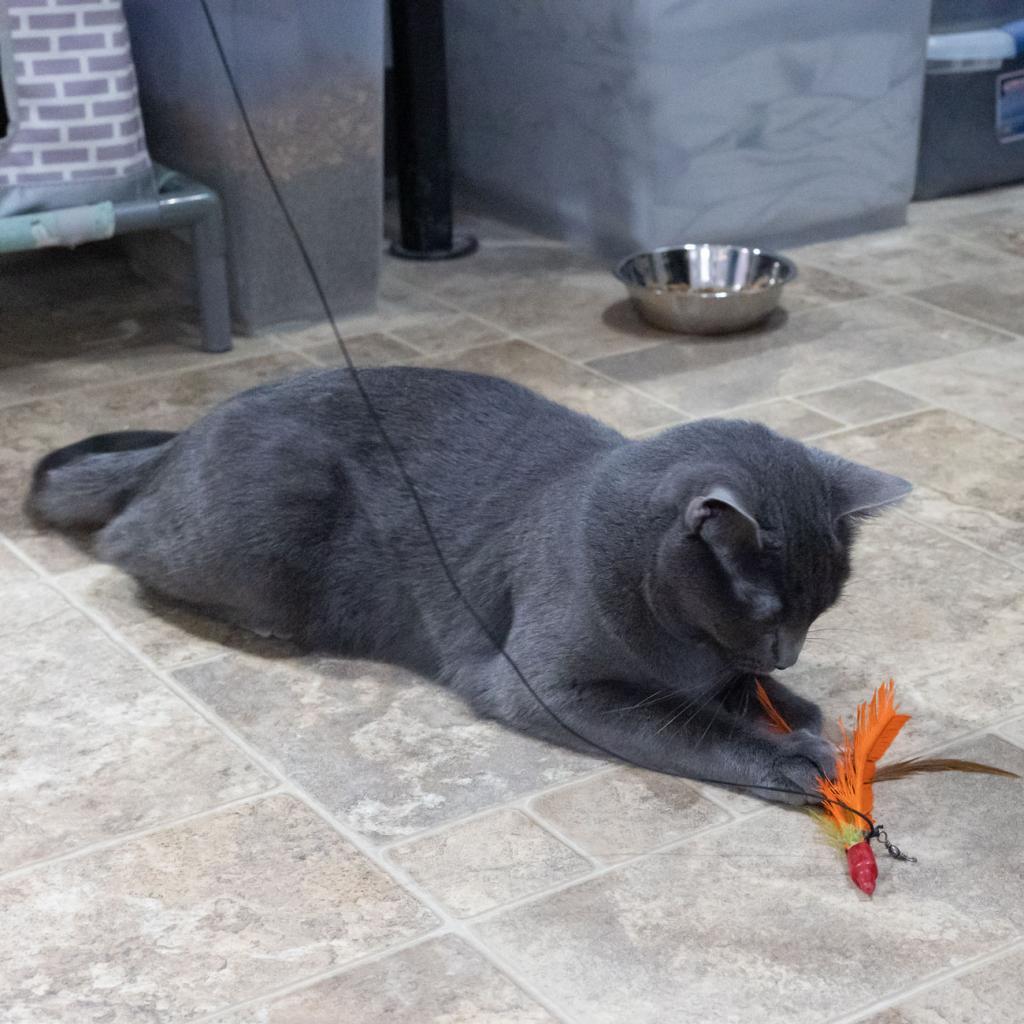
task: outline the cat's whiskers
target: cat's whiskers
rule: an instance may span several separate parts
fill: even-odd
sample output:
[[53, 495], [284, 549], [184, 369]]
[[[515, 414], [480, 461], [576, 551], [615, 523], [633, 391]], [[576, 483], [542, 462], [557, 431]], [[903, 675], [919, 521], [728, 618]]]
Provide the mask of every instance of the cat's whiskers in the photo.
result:
[[698, 749], [703, 740], [707, 735], [717, 718], [717, 716], [722, 707], [721, 702], [716, 703], [714, 712], [711, 717], [694, 746], [694, 749]]
[[637, 703], [619, 708], [608, 709], [605, 714], [617, 714], [648, 707], [668, 699], [676, 695], [675, 691], [663, 690], [658, 690], [653, 694], [649, 695]]
[[[686, 727], [701, 711], [715, 698], [721, 696], [721, 684], [731, 678], [734, 674], [732, 669], [727, 669], [720, 674], [689, 717], [682, 724], [681, 729]], [[697, 703], [697, 697], [676, 709], [668, 720], [656, 730], [656, 734], [662, 733], [687, 710]]]

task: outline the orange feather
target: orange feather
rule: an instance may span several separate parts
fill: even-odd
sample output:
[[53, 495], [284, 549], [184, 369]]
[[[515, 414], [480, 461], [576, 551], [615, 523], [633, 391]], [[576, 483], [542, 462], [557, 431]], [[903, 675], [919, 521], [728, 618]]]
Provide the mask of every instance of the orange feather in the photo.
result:
[[792, 731], [791, 727], [774, 705], [759, 679], [755, 679], [755, 693], [762, 708], [765, 712], [773, 729], [778, 732], [787, 733]]
[[858, 812], [870, 820], [873, 804], [872, 784], [874, 779], [876, 762], [883, 756], [910, 716], [898, 713], [893, 696], [894, 684], [891, 680], [878, 687], [869, 702], [861, 703], [857, 708], [855, 728], [851, 736], [840, 721], [843, 741], [837, 756], [835, 780], [821, 779], [819, 785], [827, 811], [839, 826], [852, 825], [862, 826], [865, 820], [851, 812]]
[[853, 765], [856, 782], [856, 800], [850, 805], [870, 817], [873, 805], [872, 783], [874, 778], [876, 762], [883, 756], [910, 716], [898, 714], [894, 699], [894, 683], [891, 679], [876, 690], [870, 702], [859, 706], [857, 710], [857, 723], [853, 736]]

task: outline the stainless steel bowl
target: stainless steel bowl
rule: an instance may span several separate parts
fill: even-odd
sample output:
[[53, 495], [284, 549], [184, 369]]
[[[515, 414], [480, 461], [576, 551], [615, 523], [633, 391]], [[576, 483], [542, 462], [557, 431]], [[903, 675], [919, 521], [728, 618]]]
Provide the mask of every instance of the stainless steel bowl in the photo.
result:
[[745, 329], [764, 319], [779, 305], [783, 285], [796, 277], [796, 266], [784, 257], [748, 247], [712, 244], [687, 244], [630, 255], [618, 265], [614, 274], [627, 288], [641, 315], [652, 324], [667, 331], [707, 335], [721, 334]]

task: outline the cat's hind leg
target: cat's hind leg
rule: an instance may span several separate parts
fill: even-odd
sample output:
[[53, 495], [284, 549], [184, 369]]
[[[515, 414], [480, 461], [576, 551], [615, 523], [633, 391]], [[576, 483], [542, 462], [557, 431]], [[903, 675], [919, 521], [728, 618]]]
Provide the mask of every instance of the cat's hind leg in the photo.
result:
[[296, 605], [272, 600], [273, 573], [245, 575], [235, 566], [227, 565], [216, 546], [204, 544], [201, 539], [177, 528], [164, 514], [165, 507], [149, 496], [141, 496], [130, 504], [98, 533], [94, 549], [99, 557], [134, 577], [145, 589], [164, 601], [189, 607], [194, 612], [244, 629], [263, 637], [294, 639], [297, 632], [293, 616], [282, 614], [282, 610]]

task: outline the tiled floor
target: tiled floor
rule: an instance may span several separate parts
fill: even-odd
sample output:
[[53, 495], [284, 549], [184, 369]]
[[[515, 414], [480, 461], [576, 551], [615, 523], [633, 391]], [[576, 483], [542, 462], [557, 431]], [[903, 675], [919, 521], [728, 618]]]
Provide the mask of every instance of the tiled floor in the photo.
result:
[[[0, 673], [0, 1017], [5, 1024], [222, 1022], [226, 1024], [724, 1023], [1019, 1024], [1024, 953], [1024, 788], [974, 777], [928, 777], [880, 791], [877, 806], [895, 838], [920, 858], [916, 866], [883, 861], [876, 897], [861, 898], [807, 817], [744, 797], [573, 755], [478, 720], [440, 689], [381, 666], [309, 657], [153, 602], [71, 542], [35, 532], [19, 510], [30, 464], [47, 449], [100, 429], [184, 426], [217, 400], [256, 383], [341, 359], [323, 326], [278, 331], [217, 358], [196, 353], [194, 317], [172, 297], [134, 279], [114, 252], [90, 249], [0, 267]], [[913, 208], [909, 228], [796, 251], [802, 276], [765, 328], [720, 341], [669, 337], [639, 323], [606, 270], [560, 245], [477, 216], [483, 249], [473, 258], [440, 266], [387, 262], [380, 313], [344, 325], [358, 361], [457, 366], [507, 375], [636, 436], [703, 414], [737, 414], [913, 479], [918, 488], [903, 509], [866, 529], [852, 585], [790, 676], [838, 716], [890, 673], [913, 720], [898, 744], [902, 753], [952, 749], [1024, 770], [1024, 187]]]

